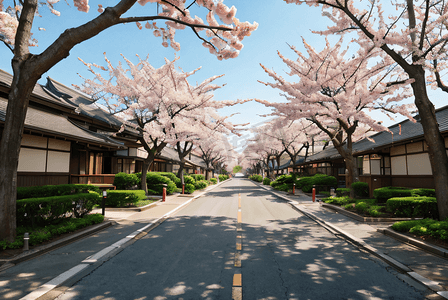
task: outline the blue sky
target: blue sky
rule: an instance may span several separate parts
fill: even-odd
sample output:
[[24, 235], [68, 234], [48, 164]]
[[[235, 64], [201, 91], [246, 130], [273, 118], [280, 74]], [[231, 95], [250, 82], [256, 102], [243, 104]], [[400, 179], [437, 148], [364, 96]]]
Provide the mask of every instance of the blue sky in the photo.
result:
[[[323, 49], [325, 38], [311, 33], [311, 30], [326, 29], [327, 21], [321, 14], [320, 8], [311, 8], [305, 5], [297, 6], [280, 0], [238, 1], [225, 0], [224, 3], [229, 6], [235, 5], [238, 10], [236, 16], [240, 21], [258, 22], [260, 28], [243, 41], [244, 46], [238, 58], [224, 61], [219, 61], [204, 48], [191, 30], [177, 30], [175, 40], [181, 44], [181, 49], [177, 54], [180, 58], [177, 65], [185, 71], [190, 71], [198, 67], [203, 68], [190, 79], [198, 82], [215, 75], [226, 75], [214, 83], [227, 85], [215, 92], [215, 100], [229, 100], [257, 98], [273, 101], [283, 101], [279, 92], [256, 81], [272, 81], [260, 67], [260, 63], [282, 75], [287, 68], [277, 55], [277, 50], [287, 57], [295, 59], [296, 55], [290, 50], [288, 44], [297, 46], [298, 50], [303, 50], [301, 36], [317, 49]], [[122, 54], [133, 61], [137, 61], [136, 54], [144, 58], [149, 54], [149, 61], [156, 67], [160, 67], [164, 62], [164, 58], [173, 59], [176, 53], [171, 47], [165, 48], [161, 45], [162, 39], [154, 37], [151, 30], [139, 30], [135, 24], [126, 24], [109, 28], [95, 37], [76, 46], [71, 52], [69, 57], [59, 63], [44, 75], [39, 82], [44, 83], [47, 76], [69, 86], [83, 83], [78, 74], [89, 78], [87, 68], [78, 60], [78, 56], [87, 62], [105, 65], [103, 51], [116, 66]], [[67, 28], [78, 26], [90, 20], [98, 14], [96, 10], [98, 3], [105, 5], [105, 1], [90, 1], [91, 10], [88, 14], [79, 12], [62, 1], [54, 7], [62, 13], [60, 17], [54, 16], [45, 8], [40, 9], [41, 17], [36, 17], [33, 27], [34, 36], [39, 42], [39, 47], [31, 47], [31, 52], [37, 54], [42, 51]], [[234, 124], [251, 122], [251, 127], [264, 121], [259, 115], [269, 113], [269, 109], [254, 101], [219, 111], [224, 115], [240, 113], [230, 119]], [[0, 45], [0, 68], [11, 72], [10, 61], [13, 55], [4, 45]], [[155, 15], [156, 5], [149, 3], [145, 6], [137, 5], [128, 15]], [[438, 108], [443, 105], [443, 95], [429, 95]], [[231, 138], [231, 142], [236, 146], [241, 146], [245, 135], [241, 138]], [[396, 123], [379, 116], [388, 126]], [[201, 18], [205, 19], [204, 9], [197, 12]], [[37, 27], [43, 27], [47, 31], [38, 31]], [[397, 122], [403, 119], [397, 117]]]

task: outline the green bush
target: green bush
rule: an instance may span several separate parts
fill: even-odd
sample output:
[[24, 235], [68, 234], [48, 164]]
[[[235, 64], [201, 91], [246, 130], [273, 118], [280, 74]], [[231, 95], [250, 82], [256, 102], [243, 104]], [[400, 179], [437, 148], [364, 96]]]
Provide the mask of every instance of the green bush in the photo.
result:
[[336, 192], [337, 197], [349, 196], [350, 194], [350, 188], [338, 188], [337, 187]]
[[[250, 179], [257, 182], [261, 182], [263, 181], [263, 177], [260, 175], [254, 174], [256, 175], [252, 175], [248, 178]], [[221, 182], [221, 177], [220, 180]]]
[[409, 232], [418, 235], [428, 235], [438, 239], [444, 240], [448, 240], [448, 220], [443, 221], [439, 221], [432, 219], [424, 219], [422, 220], [400, 221], [392, 225], [392, 229], [399, 232]]
[[167, 194], [173, 194], [177, 189], [176, 184], [167, 177], [161, 175], [155, 172], [151, 172], [147, 173], [147, 183], [148, 193], [152, 194], [161, 195], [162, 195], [163, 191], [163, 187], [166, 187], [166, 190]]
[[194, 186], [196, 190], [206, 189], [204, 188], [208, 187], [208, 181], [204, 180], [199, 180], [201, 181], [197, 181]]
[[411, 190], [411, 195], [415, 197], [420, 196], [432, 197], [436, 197], [435, 190], [436, 189], [432, 189], [420, 188], [419, 189], [415, 189]]
[[14, 249], [23, 247], [23, 236], [27, 231], [30, 235], [29, 245], [32, 246], [36, 245], [51, 239], [53, 237], [65, 233], [74, 231], [80, 228], [99, 223], [103, 222], [104, 216], [97, 214], [90, 214], [92, 215], [87, 215], [82, 218], [74, 219], [68, 219], [60, 220], [57, 223], [43, 227], [37, 228], [33, 228], [25, 226], [21, 226], [17, 227], [17, 236], [14, 242], [10, 243], [5, 241], [0, 241], [0, 249]]
[[135, 185], [139, 184], [140, 179], [139, 178], [136, 174], [129, 174], [122, 172], [115, 174], [114, 183], [113, 183], [115, 187], [119, 190], [128, 190], [135, 186]]
[[210, 182], [213, 184], [217, 184], [217, 179], [215, 178], [210, 178]]
[[184, 175], [184, 183], [186, 184], [190, 184], [194, 185], [196, 182], [194, 178], [188, 175]]
[[82, 217], [91, 211], [94, 205], [99, 203], [100, 197], [98, 193], [93, 192], [91, 193], [83, 193], [71, 195], [58, 196], [39, 198], [21, 199], [16, 202], [17, 225], [32, 225], [32, 226], [48, 224], [58, 219], [72, 217], [72, 216], [77, 218]]
[[275, 189], [285, 191], [292, 190], [293, 186], [293, 184], [297, 183], [296, 176], [294, 175], [281, 175], [278, 177], [273, 181], [272, 181], [270, 185]]
[[65, 184], [61, 185], [48, 185], [42, 186], [20, 187], [17, 188], [17, 199], [41, 198], [48, 197], [69, 195], [83, 193], [88, 193], [89, 191], [93, 191], [99, 193], [101, 192], [99, 188], [93, 185], [81, 184]]
[[323, 199], [324, 202], [330, 204], [340, 205], [342, 206], [356, 202], [356, 200], [352, 199], [347, 196], [343, 196], [341, 197], [332, 197]]
[[330, 176], [323, 174], [317, 174], [311, 177], [303, 177], [297, 181], [296, 186], [296, 187], [300, 188], [304, 192], [311, 192], [314, 184], [316, 186], [334, 187], [337, 186], [337, 180], [334, 176]]
[[263, 185], [270, 185], [271, 181], [268, 177], [267, 177], [263, 179]]
[[200, 181], [205, 180], [205, 176], [201, 174], [192, 174], [189, 176], [193, 177], [193, 178], [196, 182]]
[[219, 181], [224, 181], [228, 179], [229, 177], [230, 176], [226, 175], [220, 174], [222, 175], [218, 175]]
[[387, 200], [391, 198], [402, 197], [410, 197], [412, 196], [412, 192], [410, 189], [401, 187], [382, 187], [384, 188], [379, 188], [374, 190], [373, 194], [376, 199], [377, 199], [378, 203], [386, 203]]
[[147, 199], [146, 198], [146, 196], [145, 191], [141, 190], [108, 190], [107, 193], [106, 204], [107, 206], [116, 207], [122, 207], [128, 204], [134, 204], [141, 200]]
[[194, 193], [195, 189], [195, 186], [193, 184], [187, 183], [185, 185], [185, 193], [190, 194]]
[[437, 219], [438, 215], [437, 200], [433, 197], [403, 197], [401, 198], [390, 198], [386, 203], [387, 209], [395, 215], [399, 217], [420, 217]]
[[355, 195], [355, 197], [361, 198], [368, 197], [369, 195], [369, 188], [368, 183], [364, 182], [353, 182], [351, 186], [351, 187], [354, 191]]

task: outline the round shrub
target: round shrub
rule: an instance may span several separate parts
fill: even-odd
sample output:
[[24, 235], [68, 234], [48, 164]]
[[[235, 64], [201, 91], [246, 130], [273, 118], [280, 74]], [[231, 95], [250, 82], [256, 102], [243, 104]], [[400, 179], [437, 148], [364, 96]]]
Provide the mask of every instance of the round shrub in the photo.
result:
[[199, 180], [201, 181], [197, 181], [195, 184], [195, 186], [194, 184], [196, 190], [200, 190], [206, 188], [208, 185], [208, 181], [204, 180]]
[[129, 174], [122, 172], [115, 174], [114, 185], [119, 190], [127, 190], [138, 184], [139, 180], [139, 179], [136, 174]]
[[353, 188], [355, 195], [355, 197], [363, 198], [369, 196], [369, 188], [368, 183], [364, 182], [353, 182], [351, 186], [351, 188]]
[[167, 194], [171, 194], [175, 192], [176, 192], [177, 188], [175, 183], [173, 182], [168, 178], [156, 173], [150, 172], [148, 173], [147, 174], [147, 183], [148, 193], [160, 195], [163, 193], [163, 187], [166, 187]]
[[270, 185], [271, 181], [268, 177], [267, 177], [263, 179], [263, 185]]
[[195, 186], [192, 184], [189, 183], [185, 184], [185, 193], [190, 194], [192, 194], [195, 190]]
[[217, 184], [217, 179], [215, 178], [211, 178], [210, 181], [212, 184]]
[[194, 185], [196, 182], [193, 177], [192, 177], [188, 175], [184, 175], [184, 183], [186, 184], [190, 184]]
[[197, 182], [203, 180], [205, 180], [205, 176], [201, 174], [193, 174], [189, 175], [194, 178], [193, 179]]

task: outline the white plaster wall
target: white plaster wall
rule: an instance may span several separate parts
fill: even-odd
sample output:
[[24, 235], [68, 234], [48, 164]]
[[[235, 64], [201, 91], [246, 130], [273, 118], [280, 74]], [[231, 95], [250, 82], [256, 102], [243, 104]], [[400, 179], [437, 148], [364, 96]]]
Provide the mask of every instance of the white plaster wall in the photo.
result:
[[415, 143], [407, 144], [406, 147], [407, 153], [423, 152], [423, 143], [421, 142], [417, 142]]
[[406, 157], [404, 156], [398, 156], [394, 157], [391, 157], [391, 171], [392, 175], [407, 175], [406, 162]]
[[408, 155], [408, 160], [407, 158], [408, 166], [408, 174], [411, 175], [432, 175], [432, 171], [430, 163], [429, 156], [427, 153], [422, 153], [420, 154]]
[[46, 150], [33, 149], [25, 148], [21, 148], [19, 156], [18, 168], [18, 172], [45, 172], [46, 160]]
[[48, 148], [51, 149], [59, 150], [70, 151], [71, 144], [70, 142], [61, 140], [53, 139], [50, 138], [48, 142]]
[[47, 148], [47, 140], [49, 140], [45, 137], [30, 135], [24, 134], [22, 138], [21, 145], [23, 146], [27, 146], [41, 148]]
[[390, 150], [390, 154], [391, 156], [396, 155], [404, 154], [406, 153], [405, 150], [406, 150], [405, 145], [400, 145], [402, 146], [391, 147]]
[[70, 153], [66, 152], [48, 151], [48, 157], [47, 172], [63, 172], [68, 173], [69, 171], [70, 159]]

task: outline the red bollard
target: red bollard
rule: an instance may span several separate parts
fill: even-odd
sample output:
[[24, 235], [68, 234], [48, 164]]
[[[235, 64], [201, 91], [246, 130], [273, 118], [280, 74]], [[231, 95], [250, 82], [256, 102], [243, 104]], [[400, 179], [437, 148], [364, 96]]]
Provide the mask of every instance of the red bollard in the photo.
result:
[[293, 184], [292, 194], [295, 195], [295, 184]]
[[166, 189], [167, 188], [163, 187], [162, 202], [165, 202], [166, 198]]
[[315, 188], [313, 188], [312, 193], [312, 201], [315, 202], [316, 191]]
[[182, 194], [185, 194], [185, 184], [183, 184], [182, 187]]

